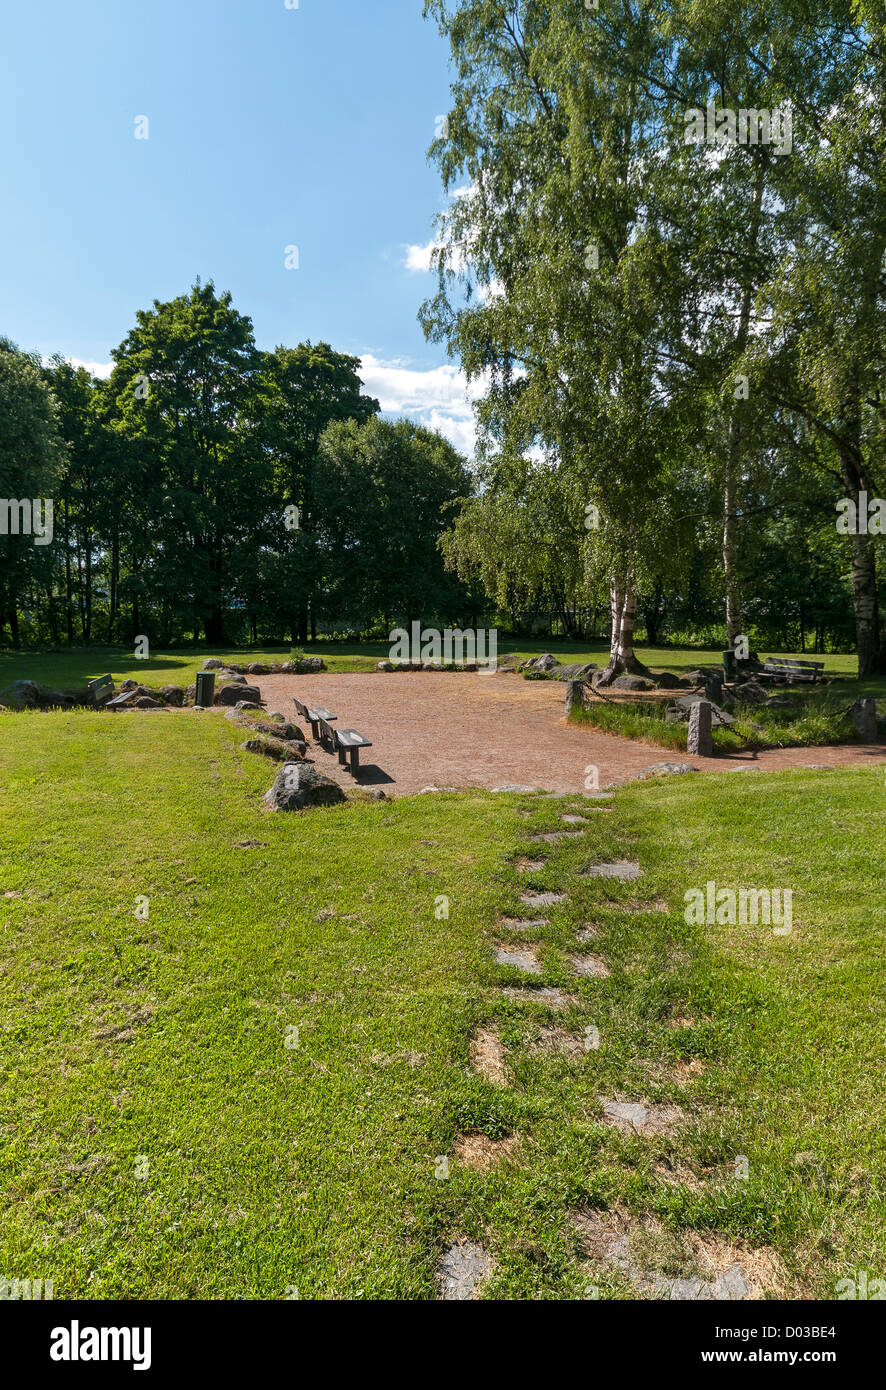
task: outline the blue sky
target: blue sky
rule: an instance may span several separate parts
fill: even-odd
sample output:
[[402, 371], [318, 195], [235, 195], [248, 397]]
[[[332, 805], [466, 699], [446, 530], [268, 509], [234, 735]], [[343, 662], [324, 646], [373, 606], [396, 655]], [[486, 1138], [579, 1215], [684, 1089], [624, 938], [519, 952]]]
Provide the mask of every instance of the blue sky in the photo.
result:
[[[443, 198], [438, 172], [425, 160], [437, 117], [449, 108], [448, 48], [432, 23], [422, 18], [422, 0], [300, 0], [296, 9], [276, 0], [6, 0], [0, 7], [0, 189], [0, 331], [27, 349], [102, 365], [133, 323], [135, 310], [184, 292], [198, 275], [232, 291], [236, 306], [252, 316], [259, 346], [323, 339], [362, 358], [365, 384], [391, 413], [404, 413], [440, 428], [462, 447], [470, 448], [472, 432], [462, 379], [439, 345], [425, 343], [415, 313], [435, 279], [420, 269]], [[298, 246], [299, 270], [285, 269], [285, 248]], [[136, 119], [148, 117], [149, 139], [136, 139]]]

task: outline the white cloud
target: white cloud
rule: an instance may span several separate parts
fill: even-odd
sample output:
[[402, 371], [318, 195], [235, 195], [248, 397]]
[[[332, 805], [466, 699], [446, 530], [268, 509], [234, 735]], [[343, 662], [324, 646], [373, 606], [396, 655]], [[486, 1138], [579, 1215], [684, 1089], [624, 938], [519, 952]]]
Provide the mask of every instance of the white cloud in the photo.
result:
[[84, 361], [74, 357], [70, 357], [69, 362], [76, 368], [83, 367], [93, 375], [101, 379], [105, 380], [109, 378], [114, 366], [113, 362], [102, 363]]
[[458, 368], [449, 364], [423, 370], [414, 368], [402, 359], [383, 360], [367, 353], [361, 360], [360, 373], [366, 392], [379, 400], [383, 413], [411, 418], [416, 423], [439, 432], [469, 457], [473, 456], [475, 440], [475, 423], [471, 403], [484, 393], [484, 383], [479, 380], [468, 383], [463, 372]]
[[437, 249], [437, 243], [432, 241], [424, 245], [405, 245], [406, 254], [404, 262], [407, 270], [414, 273], [430, 272], [433, 252]]

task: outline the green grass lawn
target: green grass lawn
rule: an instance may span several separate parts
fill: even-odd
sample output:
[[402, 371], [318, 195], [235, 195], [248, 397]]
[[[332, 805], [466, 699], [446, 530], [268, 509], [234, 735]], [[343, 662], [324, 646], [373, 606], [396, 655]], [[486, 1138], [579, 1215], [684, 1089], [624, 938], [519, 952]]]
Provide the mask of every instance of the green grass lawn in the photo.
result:
[[[769, 692], [786, 701], [784, 705], [765, 707], [749, 704], [728, 706], [735, 722], [727, 727], [714, 724], [713, 731], [714, 747], [722, 752], [787, 747], [814, 747], [857, 742], [850, 706], [863, 693], [877, 699], [881, 736], [886, 705], [886, 694], [880, 682], [847, 681], [824, 689], [803, 684], [790, 687], [769, 686]], [[589, 695], [584, 708], [574, 709], [570, 716], [572, 722], [586, 724], [603, 731], [685, 752], [687, 740], [687, 722], [667, 722], [666, 710], [676, 692], [664, 700], [617, 702]]]
[[[604, 1298], [632, 1296], [617, 1276], [592, 1275], [570, 1218], [578, 1209], [622, 1207], [638, 1217], [654, 1213], [672, 1233], [712, 1232], [776, 1250], [786, 1269], [788, 1295], [834, 1297], [835, 1280], [860, 1269], [886, 1273], [886, 1171], [882, 1074], [886, 945], [881, 896], [886, 810], [882, 769], [687, 777], [625, 788], [600, 811], [584, 800], [472, 793], [404, 798], [289, 816], [265, 814], [261, 800], [274, 768], [237, 748], [241, 734], [221, 718], [74, 713], [0, 715], [0, 1203], [0, 1277], [53, 1279], [56, 1298], [286, 1298], [431, 1298], [439, 1253], [455, 1234], [480, 1240], [495, 1260], [486, 1297], [582, 1298], [592, 1277]], [[545, 984], [564, 987], [576, 1001], [562, 1014], [501, 994], [522, 978], [493, 959], [499, 913], [515, 913], [526, 884], [569, 894], [526, 939], [537, 943]], [[686, 925], [683, 894], [711, 879], [724, 886], [794, 888], [794, 932], [781, 938], [765, 927]], [[611, 1098], [678, 1104], [686, 1118], [672, 1133], [641, 1139], [601, 1123], [601, 1101]], [[482, 1173], [453, 1158], [448, 1180], [434, 1175], [460, 1133], [514, 1138], [512, 1154]], [[478, 1026], [496, 1031], [505, 1045], [510, 1085], [498, 1086], [471, 1071], [470, 1040]], [[638, 859], [644, 877], [631, 885], [576, 876], [596, 858]], [[596, 1026], [601, 1047], [572, 1056], [537, 1049], [550, 1026], [580, 1038]], [[560, 828], [565, 809], [588, 815], [582, 839], [539, 845], [529, 834]], [[577, 979], [567, 956], [591, 948], [610, 964], [609, 979]], [[515, 869], [518, 853], [547, 860], [529, 875]], [[589, 923], [599, 935], [580, 948], [577, 931]], [[662, 897], [669, 911], [627, 909]], [[139, 896], [150, 899], [147, 921], [134, 915]], [[734, 1177], [737, 1156], [747, 1157], [747, 1180]], [[681, 1085], [681, 1063], [704, 1068]]]

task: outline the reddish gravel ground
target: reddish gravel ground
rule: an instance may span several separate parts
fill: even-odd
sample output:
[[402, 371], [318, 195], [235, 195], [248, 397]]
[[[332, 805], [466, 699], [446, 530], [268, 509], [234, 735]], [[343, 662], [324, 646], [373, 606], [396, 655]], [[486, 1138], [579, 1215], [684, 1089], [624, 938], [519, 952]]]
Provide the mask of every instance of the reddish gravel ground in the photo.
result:
[[[585, 790], [585, 771], [591, 764], [598, 768], [599, 787], [630, 780], [642, 769], [658, 761], [688, 761], [702, 771], [853, 765], [886, 761], [886, 745], [787, 749], [697, 758], [564, 722], [565, 686], [559, 682], [527, 682], [512, 674], [383, 673], [334, 675], [253, 677], [269, 708], [294, 719], [293, 695], [310, 705], [323, 704], [337, 715], [340, 728], [354, 728], [374, 744], [361, 755], [360, 783], [400, 794], [414, 793], [427, 786], [491, 788], [512, 782], [560, 793], [573, 793]], [[345, 785], [354, 785], [350, 773], [340, 767], [336, 758], [317, 746], [311, 751], [319, 768]]]

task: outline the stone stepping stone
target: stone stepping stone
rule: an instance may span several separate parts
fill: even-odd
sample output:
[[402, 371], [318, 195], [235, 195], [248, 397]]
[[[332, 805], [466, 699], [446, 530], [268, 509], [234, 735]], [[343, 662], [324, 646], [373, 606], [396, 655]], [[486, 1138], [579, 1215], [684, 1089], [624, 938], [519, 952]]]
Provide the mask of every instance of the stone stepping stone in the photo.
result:
[[610, 800], [614, 799], [615, 793], [610, 791], [587, 791], [580, 794], [586, 799], [599, 800]]
[[593, 925], [587, 925], [578, 932], [577, 937], [578, 941], [583, 944], [599, 938], [600, 933], [599, 928]]
[[507, 986], [502, 991], [503, 995], [520, 1003], [532, 1002], [542, 1004], [554, 1010], [563, 1010], [578, 1002], [572, 997], [557, 987], [540, 987], [536, 988]]
[[607, 978], [611, 973], [610, 969], [603, 959], [596, 955], [589, 953], [580, 955], [575, 954], [568, 957], [570, 963], [577, 974], [585, 978]]
[[465, 1165], [479, 1171], [485, 1171], [504, 1159], [515, 1156], [521, 1145], [520, 1135], [511, 1135], [495, 1140], [481, 1133], [471, 1133], [457, 1136], [453, 1148], [453, 1156]]
[[526, 793], [538, 793], [544, 791], [540, 787], [518, 784], [505, 784], [492, 789], [493, 794]]
[[533, 834], [530, 838], [534, 841], [552, 844], [564, 840], [583, 838], [583, 831], [560, 831], [558, 832], [549, 832]]
[[530, 919], [514, 918], [506, 917], [501, 919], [500, 926], [509, 930], [521, 930], [536, 929], [540, 927], [545, 927], [549, 925], [548, 920], [544, 918]]
[[587, 817], [579, 815], [569, 814], [563, 814], [560, 819], [567, 824], [588, 824]]
[[520, 873], [535, 873], [544, 868], [546, 861], [527, 858], [523, 857], [517, 861], [516, 867]]
[[605, 1101], [603, 1105], [603, 1120], [617, 1128], [646, 1135], [660, 1133], [666, 1133], [684, 1117], [678, 1108], [667, 1105], [649, 1105], [633, 1102]]
[[571, 1033], [560, 1027], [547, 1027], [541, 1029], [539, 1038], [528, 1046], [531, 1054], [563, 1054], [573, 1057], [585, 1056], [587, 1050], [582, 1036]]
[[563, 893], [550, 892], [530, 893], [521, 894], [520, 900], [524, 905], [532, 909], [546, 908], [557, 904], [566, 900], [567, 895]]
[[615, 879], [621, 881], [632, 881], [638, 879], [641, 875], [641, 870], [638, 862], [626, 861], [615, 861], [611, 863], [602, 863], [591, 866], [587, 869], [582, 871], [581, 876], [585, 877]]
[[508, 947], [498, 947], [495, 954], [496, 962], [501, 965], [512, 967], [525, 972], [535, 974], [541, 974], [541, 966], [533, 949], [526, 947]]
[[467, 1241], [455, 1241], [443, 1253], [437, 1267], [436, 1278], [438, 1289], [438, 1299], [442, 1301], [469, 1301], [478, 1299], [477, 1289], [483, 1279], [488, 1276], [494, 1266], [491, 1257], [480, 1245]]
[[653, 1249], [665, 1233], [659, 1222], [652, 1220], [639, 1221], [620, 1211], [579, 1213], [574, 1219], [589, 1254], [619, 1273], [632, 1284], [638, 1296], [671, 1301], [737, 1301], [751, 1298], [760, 1299], [768, 1292], [777, 1292], [781, 1279], [777, 1257], [769, 1250], [748, 1251], [740, 1246], [730, 1245], [721, 1238], [693, 1231], [685, 1232], [677, 1239], [677, 1248], [670, 1258], [685, 1264], [690, 1272], [676, 1275], [649, 1267], [635, 1252], [634, 1235], [646, 1235], [647, 1244], [651, 1236]]
[[478, 1074], [495, 1085], [504, 1086], [508, 1084], [505, 1048], [499, 1036], [493, 1029], [482, 1028], [477, 1030], [471, 1041], [470, 1054], [472, 1068]]

